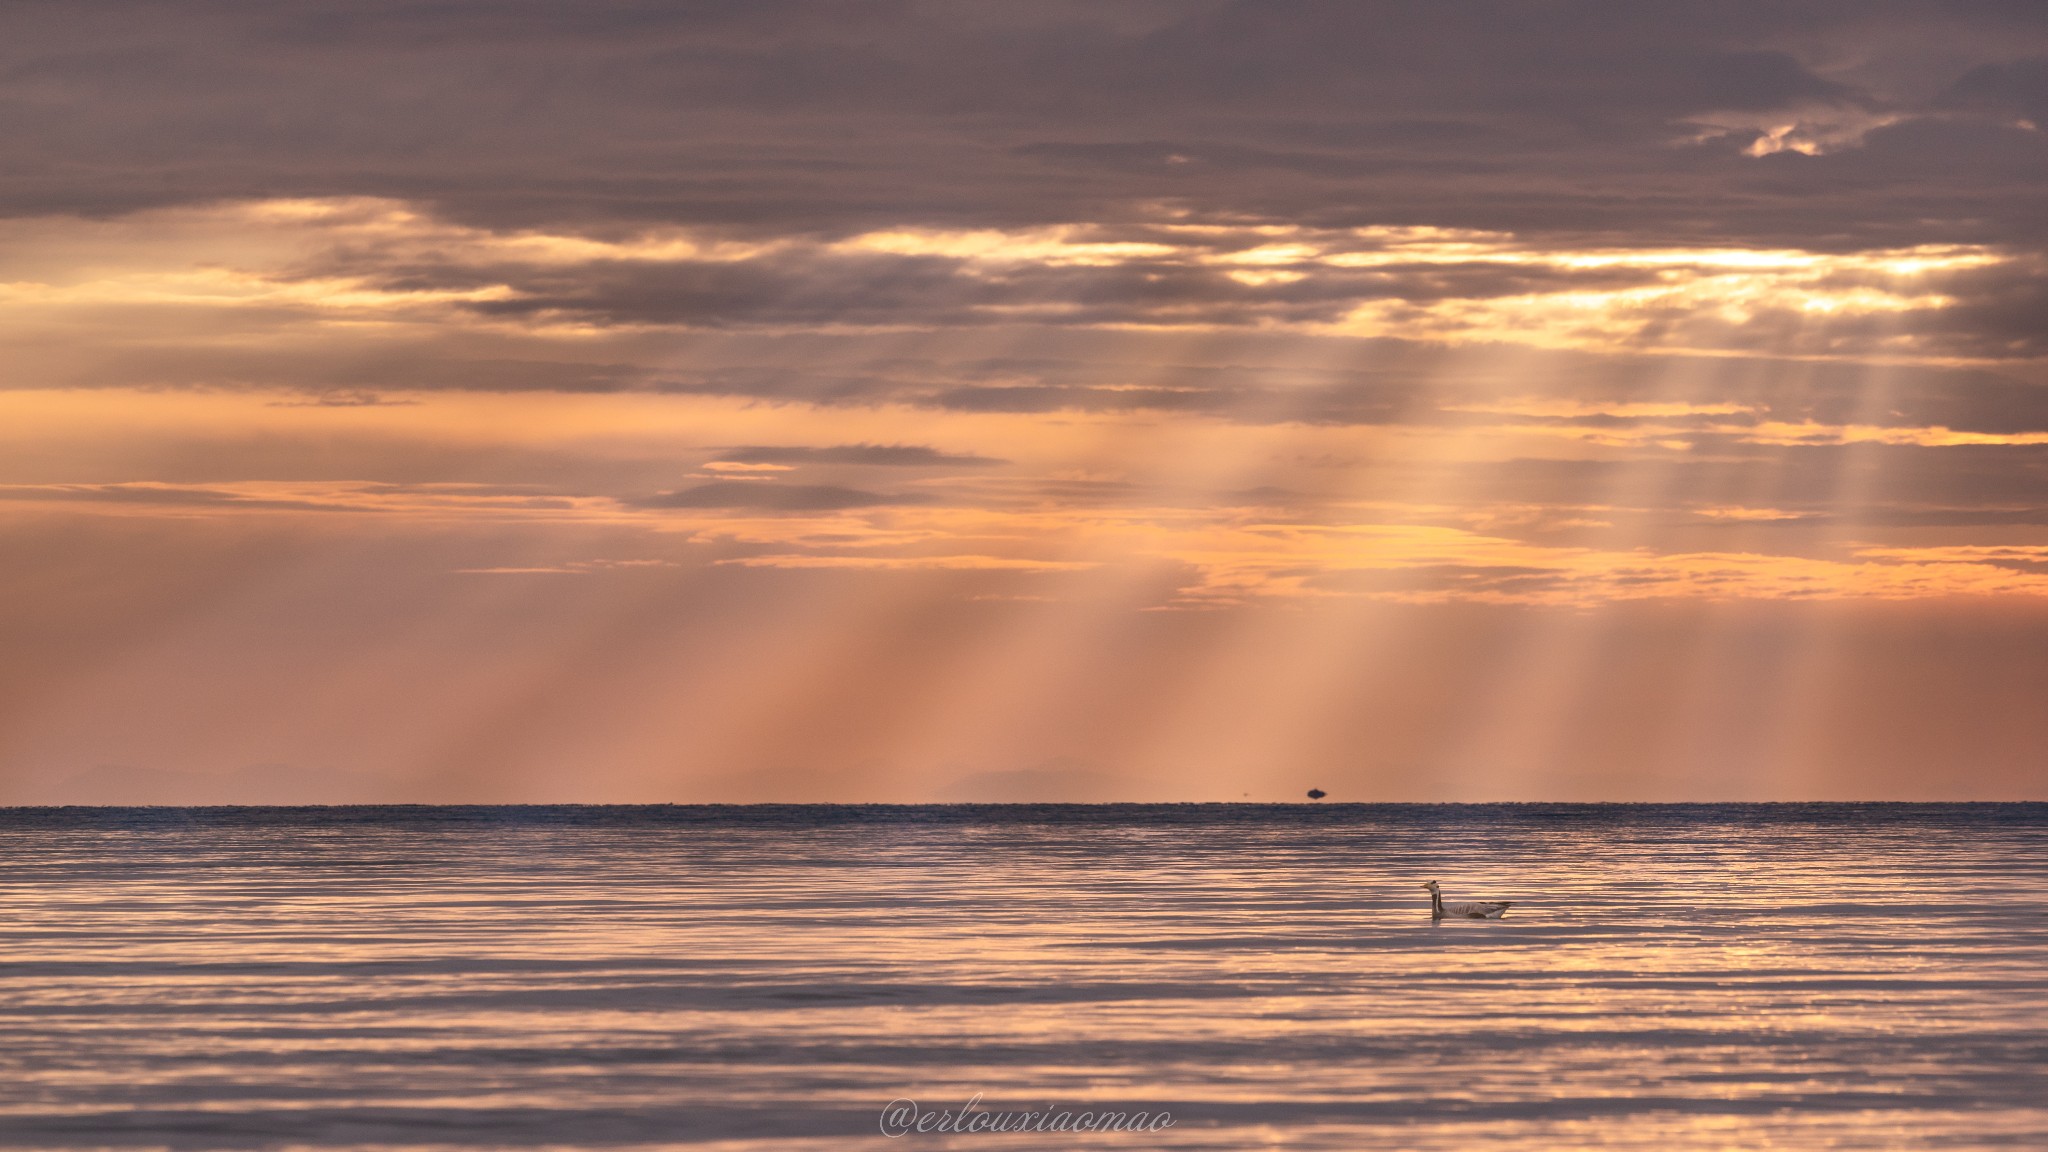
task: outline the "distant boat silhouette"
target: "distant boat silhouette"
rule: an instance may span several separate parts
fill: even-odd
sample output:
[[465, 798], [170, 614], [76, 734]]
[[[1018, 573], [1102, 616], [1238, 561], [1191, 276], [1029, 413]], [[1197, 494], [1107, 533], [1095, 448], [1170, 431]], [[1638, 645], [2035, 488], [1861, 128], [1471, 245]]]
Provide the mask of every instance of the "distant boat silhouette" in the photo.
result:
[[1500, 919], [1512, 903], [1507, 901], [1459, 903], [1447, 906], [1442, 900], [1438, 883], [1433, 880], [1421, 885], [1432, 894], [1432, 920], [1447, 918]]
[[1328, 794], [1319, 789], [1313, 788], [1307, 792], [1307, 796], [1312, 800], [1319, 800]]

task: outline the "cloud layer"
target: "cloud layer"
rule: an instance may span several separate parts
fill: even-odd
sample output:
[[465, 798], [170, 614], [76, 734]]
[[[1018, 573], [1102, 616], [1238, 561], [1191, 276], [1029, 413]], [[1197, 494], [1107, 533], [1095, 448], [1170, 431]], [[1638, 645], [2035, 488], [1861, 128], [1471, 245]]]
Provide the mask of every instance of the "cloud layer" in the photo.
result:
[[[21, 796], [88, 798], [147, 775], [212, 796], [251, 776], [359, 781], [332, 794], [430, 798], [921, 798], [1054, 785], [1223, 797], [1309, 767], [1375, 794], [1417, 797], [1906, 795], [1939, 749], [1955, 747], [1956, 794], [2039, 794], [2037, 728], [2008, 697], [2038, 669], [2048, 575], [2048, 20], [2035, 5], [1918, 3], [714, 3], [179, 3], [6, 6], [0, 22], [0, 632], [0, 784]], [[1955, 637], [1938, 677], [1920, 664], [1928, 636]]]

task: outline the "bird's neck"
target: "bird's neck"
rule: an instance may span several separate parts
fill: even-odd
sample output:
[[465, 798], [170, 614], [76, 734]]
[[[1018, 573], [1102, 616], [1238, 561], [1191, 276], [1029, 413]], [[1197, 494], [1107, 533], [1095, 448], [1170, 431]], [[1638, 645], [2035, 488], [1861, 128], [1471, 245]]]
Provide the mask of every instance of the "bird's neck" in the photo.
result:
[[1444, 915], [1443, 905], [1439, 891], [1431, 889], [1433, 918], [1441, 919]]

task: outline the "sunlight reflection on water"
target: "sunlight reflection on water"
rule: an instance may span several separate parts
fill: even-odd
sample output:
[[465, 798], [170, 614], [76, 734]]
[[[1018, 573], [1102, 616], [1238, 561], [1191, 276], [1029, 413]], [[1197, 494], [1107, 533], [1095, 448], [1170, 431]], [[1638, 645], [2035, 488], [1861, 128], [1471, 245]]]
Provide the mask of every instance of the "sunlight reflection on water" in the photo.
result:
[[[754, 1152], [855, 1147], [1744, 1148], [2048, 1147], [2048, 806], [1838, 806], [403, 809], [0, 810], [0, 1144], [350, 1147], [687, 1145]], [[1176, 1127], [1153, 1134], [881, 1137], [880, 1106], [900, 1096], [945, 1109], [979, 1094], [988, 1110], [1097, 1106], [1172, 1111]], [[1505, 921], [1431, 923], [1421, 881], [1436, 878], [1448, 899], [1513, 899]]]

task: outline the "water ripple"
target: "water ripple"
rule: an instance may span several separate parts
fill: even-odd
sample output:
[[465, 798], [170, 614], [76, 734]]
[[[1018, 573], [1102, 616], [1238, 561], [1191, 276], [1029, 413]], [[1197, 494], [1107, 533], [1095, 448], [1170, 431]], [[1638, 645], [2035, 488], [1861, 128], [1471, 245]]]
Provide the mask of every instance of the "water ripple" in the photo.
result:
[[[875, 1126], [884, 1101], [1171, 1110], [1175, 1128], [1094, 1139], [1130, 1148], [2048, 1148], [2048, 805], [1303, 806], [80, 809], [0, 810], [0, 1144], [16, 1147], [690, 1147], [708, 1152], [894, 1147]], [[1431, 923], [1420, 881], [1435, 878], [1450, 898], [1514, 899], [1505, 921]], [[908, 1137], [931, 1147], [1068, 1148], [1047, 1135]]]

